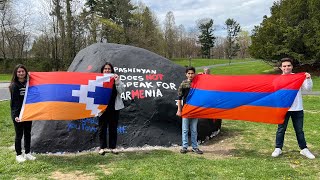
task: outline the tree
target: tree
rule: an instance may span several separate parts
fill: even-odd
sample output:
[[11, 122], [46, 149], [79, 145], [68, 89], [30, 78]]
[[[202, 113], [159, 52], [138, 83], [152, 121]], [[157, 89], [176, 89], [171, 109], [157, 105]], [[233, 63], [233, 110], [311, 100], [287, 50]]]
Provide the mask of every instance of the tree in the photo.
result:
[[202, 56], [207, 57], [205, 58], [210, 58], [210, 50], [213, 46], [214, 47], [215, 38], [213, 34], [214, 31], [213, 26], [213, 21], [212, 19], [204, 18], [206, 19], [202, 19], [197, 22], [199, 31], [200, 31], [200, 35], [198, 37], [201, 47]]
[[129, 28], [131, 24], [132, 16], [132, 11], [136, 8], [131, 4], [130, 0], [107, 0], [109, 1], [103, 0], [90, 0], [90, 5], [94, 9], [94, 13], [99, 17], [99, 19], [103, 26], [102, 32], [102, 36], [107, 39], [108, 42], [117, 43], [121, 43], [125, 44], [129, 42], [130, 42], [130, 36], [129, 36], [127, 31]]
[[71, 63], [76, 54], [74, 47], [73, 41], [74, 39], [73, 35], [74, 25], [73, 18], [71, 10], [71, 1], [73, 0], [66, 0], [66, 18], [67, 24], [66, 22], [67, 27], [66, 30], [67, 28], [66, 35], [67, 33], [66, 40], [66, 45], [67, 43], [66, 50], [66, 60], [65, 64], [68, 65], [64, 67], [68, 67]]
[[215, 42], [215, 46], [211, 49], [213, 49], [213, 58], [223, 59], [227, 58], [225, 56], [226, 42], [226, 38], [219, 36], [217, 38], [216, 36]]
[[52, 12], [49, 14], [52, 16], [54, 37], [53, 39], [54, 47], [52, 55], [53, 53], [54, 68], [57, 70], [61, 69], [61, 67], [64, 67], [64, 64], [63, 64], [65, 56], [65, 49], [66, 45], [65, 40], [65, 25], [62, 14], [62, 7], [60, 1], [61, 0], [52, 0], [53, 5], [52, 8]]
[[316, 0], [284, 0], [275, 2], [270, 9], [271, 13], [271, 17], [264, 16], [262, 23], [253, 30], [252, 37], [252, 44], [250, 47], [250, 54], [254, 57], [263, 59], [267, 61], [271, 61], [275, 59], [280, 59], [284, 57], [290, 57], [294, 59], [296, 64], [320, 64], [320, 2]]
[[251, 43], [251, 39], [249, 35], [249, 32], [247, 31], [241, 31], [240, 30], [238, 39], [239, 43], [239, 49], [238, 56], [241, 58], [248, 58], [250, 56], [249, 53], [249, 47]]
[[149, 8], [144, 5], [145, 4], [140, 3], [136, 8], [134, 12], [133, 11], [133, 16], [131, 24], [132, 24], [127, 31], [130, 38], [130, 42], [128, 44], [140, 47], [151, 51], [159, 54], [163, 54], [162, 48], [161, 45], [163, 44], [163, 40], [160, 28], [157, 20], [154, 15]]
[[165, 21], [164, 24], [164, 33], [166, 49], [166, 56], [171, 59], [173, 57], [175, 50], [174, 48], [176, 43], [177, 35], [175, 23], [175, 19], [173, 13], [174, 12], [169, 11], [166, 15]]
[[227, 31], [227, 40], [226, 53], [227, 57], [229, 60], [229, 65], [231, 62], [232, 57], [236, 56], [237, 52], [238, 52], [240, 47], [239, 44], [238, 39], [238, 35], [241, 29], [239, 23], [238, 23], [233, 19], [228, 18], [225, 22], [226, 27]]

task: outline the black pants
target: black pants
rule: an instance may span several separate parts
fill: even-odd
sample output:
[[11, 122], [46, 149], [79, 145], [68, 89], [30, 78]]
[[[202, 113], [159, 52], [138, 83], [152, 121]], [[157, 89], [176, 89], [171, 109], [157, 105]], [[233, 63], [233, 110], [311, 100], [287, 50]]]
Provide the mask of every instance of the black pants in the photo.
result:
[[103, 148], [107, 148], [107, 138], [106, 136], [108, 130], [109, 138], [109, 147], [110, 149], [114, 149], [116, 148], [117, 140], [117, 129], [119, 117], [119, 110], [109, 110], [107, 109], [99, 118], [99, 132], [100, 148], [105, 149]]
[[22, 154], [22, 150], [21, 143], [23, 135], [24, 135], [24, 142], [25, 154], [26, 154], [30, 153], [31, 137], [31, 133], [32, 121], [20, 122], [19, 123], [13, 120], [15, 129], [15, 134], [16, 132], [15, 139], [15, 148], [17, 156]]
[[305, 148], [307, 148], [307, 146], [303, 129], [304, 115], [304, 114], [303, 110], [299, 111], [288, 111], [286, 114], [285, 119], [283, 124], [279, 124], [278, 127], [278, 129], [276, 135], [276, 148], [278, 148], [282, 149], [284, 142], [284, 138], [288, 123], [290, 117], [291, 117], [294, 129], [296, 134], [296, 138], [298, 142], [298, 144], [301, 150]]

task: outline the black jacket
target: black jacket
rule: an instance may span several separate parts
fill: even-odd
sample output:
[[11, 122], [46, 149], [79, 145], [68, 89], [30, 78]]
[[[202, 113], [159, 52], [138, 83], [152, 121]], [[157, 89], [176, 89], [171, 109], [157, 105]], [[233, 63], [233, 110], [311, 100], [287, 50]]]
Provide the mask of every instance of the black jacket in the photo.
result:
[[19, 117], [23, 102], [26, 88], [26, 81], [22, 83], [18, 82], [14, 82], [11, 86], [10, 89], [11, 95], [11, 99], [10, 103], [11, 109], [11, 115], [13, 120], [16, 118], [14, 117]]

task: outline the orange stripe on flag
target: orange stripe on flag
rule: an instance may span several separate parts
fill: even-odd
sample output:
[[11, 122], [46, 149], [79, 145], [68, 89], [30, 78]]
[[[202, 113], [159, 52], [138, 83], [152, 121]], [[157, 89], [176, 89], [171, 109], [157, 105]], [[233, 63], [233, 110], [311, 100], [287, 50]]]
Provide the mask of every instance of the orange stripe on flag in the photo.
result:
[[[25, 104], [24, 108], [24, 112], [22, 117], [22, 121], [41, 120], [53, 120], [51, 119], [60, 120], [76, 120], [90, 117], [94, 117], [94, 115], [91, 115], [91, 110], [87, 110], [86, 108], [86, 104], [79, 103], [61, 102], [42, 102], [38, 103], [30, 104]], [[107, 107], [107, 105], [99, 105], [99, 110], [103, 109]]]
[[230, 109], [208, 108], [198, 107], [187, 104], [183, 106], [183, 112], [182, 117], [185, 118], [202, 118], [223, 119], [244, 120], [254, 122], [259, 122], [275, 124], [282, 124], [284, 120], [286, 114], [288, 110], [288, 108], [274, 108], [270, 107], [248, 106], [241, 106], [236, 108]]

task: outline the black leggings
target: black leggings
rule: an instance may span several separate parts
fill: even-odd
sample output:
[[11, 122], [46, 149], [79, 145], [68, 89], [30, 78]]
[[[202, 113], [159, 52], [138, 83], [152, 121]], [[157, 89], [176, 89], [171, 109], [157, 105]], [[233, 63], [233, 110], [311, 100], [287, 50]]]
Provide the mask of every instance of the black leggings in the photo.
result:
[[107, 148], [107, 139], [106, 135], [108, 130], [109, 138], [109, 147], [110, 149], [114, 149], [116, 148], [117, 140], [117, 129], [119, 117], [119, 110], [109, 110], [107, 109], [99, 118], [99, 132], [100, 148], [102, 149]]
[[32, 121], [21, 122], [17, 122], [13, 120], [15, 129], [15, 134], [16, 132], [15, 139], [15, 148], [17, 156], [22, 154], [22, 150], [21, 143], [23, 135], [24, 135], [24, 142], [25, 154], [26, 154], [30, 153], [31, 137], [31, 133]]

